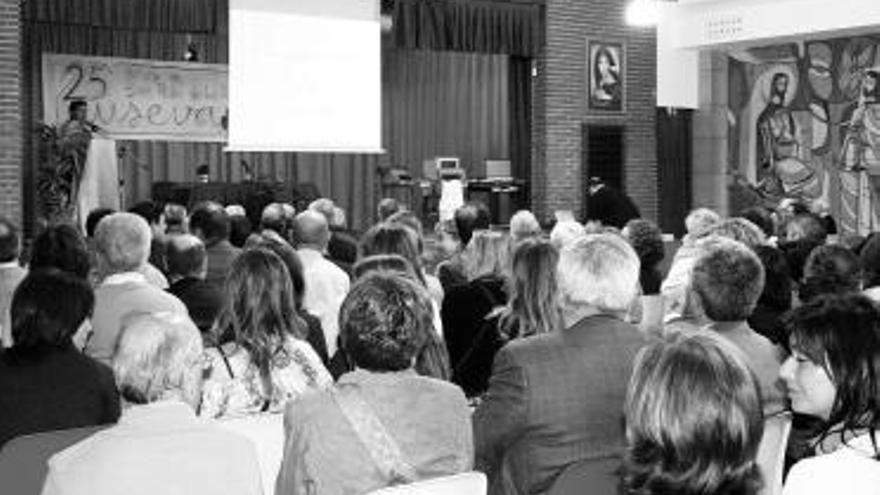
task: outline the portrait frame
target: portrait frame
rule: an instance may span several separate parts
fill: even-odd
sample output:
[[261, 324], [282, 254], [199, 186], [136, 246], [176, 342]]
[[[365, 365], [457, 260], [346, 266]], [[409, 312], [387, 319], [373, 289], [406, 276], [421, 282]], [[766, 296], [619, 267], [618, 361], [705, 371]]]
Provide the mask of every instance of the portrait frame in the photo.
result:
[[[625, 97], [626, 75], [625, 44], [622, 42], [609, 40], [587, 39], [586, 47], [587, 81], [586, 87], [588, 106], [590, 110], [621, 113], [625, 108]], [[611, 59], [609, 64], [599, 59]]]

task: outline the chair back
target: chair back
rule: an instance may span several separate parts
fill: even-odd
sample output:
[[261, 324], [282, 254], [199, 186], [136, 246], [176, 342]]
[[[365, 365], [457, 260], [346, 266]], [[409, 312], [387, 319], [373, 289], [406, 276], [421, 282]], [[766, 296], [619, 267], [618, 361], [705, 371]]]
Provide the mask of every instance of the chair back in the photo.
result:
[[15, 438], [8, 442], [0, 451], [0, 478], [3, 482], [2, 492], [19, 495], [40, 495], [48, 472], [48, 461], [52, 456], [89, 437], [108, 426], [96, 426], [47, 432], [28, 435]]
[[468, 472], [461, 474], [443, 477], [402, 485], [386, 488], [371, 492], [369, 495], [487, 495], [487, 481], [484, 474], [477, 472]]
[[764, 428], [762, 439], [760, 443], [756, 460], [762, 475], [764, 482], [760, 495], [781, 495], [782, 491], [784, 462], [787, 444], [791, 428], [792, 420], [790, 412], [765, 417]]
[[221, 419], [216, 422], [217, 426], [250, 439], [255, 444], [263, 485], [263, 491], [265, 495], [272, 495], [283, 457], [284, 443], [285, 436], [283, 424], [283, 413], [275, 413], [246, 416], [237, 418]]
[[593, 495], [618, 495], [621, 491], [621, 482], [620, 471], [622, 460], [620, 454], [581, 461], [567, 467], [559, 476], [554, 483], [547, 495], [582, 495], [586, 493]]

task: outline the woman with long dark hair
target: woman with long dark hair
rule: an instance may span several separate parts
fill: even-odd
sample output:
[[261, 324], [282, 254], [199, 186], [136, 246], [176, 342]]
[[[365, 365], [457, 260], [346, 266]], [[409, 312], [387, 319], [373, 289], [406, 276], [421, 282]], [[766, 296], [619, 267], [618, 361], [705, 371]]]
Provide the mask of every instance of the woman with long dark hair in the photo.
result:
[[817, 456], [800, 461], [790, 471], [784, 489], [784, 495], [843, 493], [850, 495], [876, 494], [880, 488], [880, 370], [880, 312], [866, 296], [855, 294], [840, 295], [822, 295], [795, 309], [788, 320], [789, 342], [792, 353], [783, 365], [780, 374], [788, 390], [792, 408], [796, 412], [818, 418], [822, 426], [814, 443]]
[[212, 361], [211, 373], [205, 381], [201, 415], [208, 417], [238, 416], [264, 412], [280, 412], [286, 403], [310, 390], [328, 388], [332, 383], [332, 379], [313, 348], [304, 340], [308, 331], [305, 323], [297, 313], [293, 286], [287, 267], [277, 255], [265, 249], [246, 250], [234, 260], [224, 286], [226, 302], [215, 328], [218, 345], [207, 351]]

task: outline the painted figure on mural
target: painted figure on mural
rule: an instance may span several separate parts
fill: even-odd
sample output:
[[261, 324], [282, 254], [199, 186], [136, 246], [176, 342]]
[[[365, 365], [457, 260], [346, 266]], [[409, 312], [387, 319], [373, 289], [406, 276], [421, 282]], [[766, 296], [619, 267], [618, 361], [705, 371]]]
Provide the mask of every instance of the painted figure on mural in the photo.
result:
[[880, 71], [874, 70], [866, 70], [862, 79], [858, 100], [849, 119], [842, 126], [845, 132], [840, 158], [841, 166], [845, 171], [858, 171], [880, 166]]
[[787, 103], [787, 95], [789, 88], [789, 74], [782, 72], [774, 73], [770, 86], [767, 104], [757, 119], [757, 155], [760, 179], [758, 186], [767, 195], [777, 197], [787, 196], [792, 197], [814, 197], [820, 193], [820, 188], [814, 171], [804, 161], [797, 122]]

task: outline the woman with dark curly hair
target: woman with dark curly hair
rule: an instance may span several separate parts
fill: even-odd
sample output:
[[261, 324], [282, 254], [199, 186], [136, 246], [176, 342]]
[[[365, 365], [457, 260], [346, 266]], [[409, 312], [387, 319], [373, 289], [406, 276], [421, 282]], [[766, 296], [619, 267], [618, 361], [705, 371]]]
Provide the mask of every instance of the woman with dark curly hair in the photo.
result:
[[628, 448], [623, 471], [628, 494], [639, 495], [756, 495], [761, 485], [761, 476], [755, 460], [763, 432], [762, 406], [758, 384], [740, 350], [718, 336], [703, 332], [674, 334], [643, 349], [637, 358], [625, 405]]
[[788, 475], [783, 494], [788, 495], [843, 493], [849, 495], [876, 494], [880, 488], [880, 370], [880, 312], [866, 296], [855, 294], [820, 296], [793, 311], [788, 321], [789, 343], [793, 354], [783, 364], [780, 374], [786, 385], [794, 412], [818, 418], [823, 423], [814, 445], [818, 456], [801, 461], [794, 466]]
[[264, 412], [280, 412], [286, 403], [310, 390], [325, 389], [331, 385], [332, 379], [313, 348], [305, 341], [307, 326], [297, 313], [293, 287], [287, 267], [277, 255], [265, 249], [246, 250], [235, 259], [224, 285], [226, 302], [214, 330], [220, 344], [206, 351], [211, 359], [211, 373], [205, 380], [201, 415], [207, 417], [239, 416]]
[[74, 275], [84, 280], [88, 279], [91, 267], [89, 255], [85, 240], [77, 228], [69, 224], [57, 224], [48, 227], [37, 236], [31, 250], [30, 269], [55, 268]]

